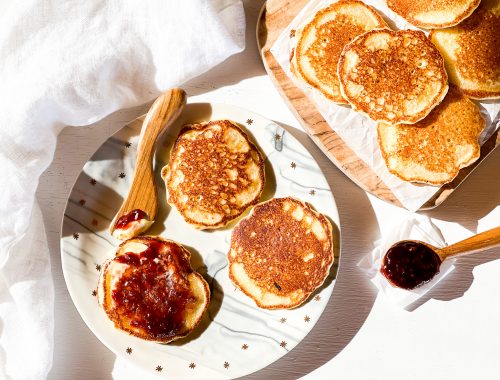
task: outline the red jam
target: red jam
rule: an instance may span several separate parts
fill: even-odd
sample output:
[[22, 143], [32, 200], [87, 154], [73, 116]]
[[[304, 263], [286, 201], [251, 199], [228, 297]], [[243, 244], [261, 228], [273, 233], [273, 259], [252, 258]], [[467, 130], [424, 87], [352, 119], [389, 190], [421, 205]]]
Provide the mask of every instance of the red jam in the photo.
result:
[[129, 252], [114, 258], [115, 261], [129, 265], [121, 277], [111, 295], [116, 305], [115, 312], [120, 316], [125, 317], [131, 321], [131, 326], [142, 329], [150, 338], [159, 340], [173, 337], [182, 330], [186, 308], [195, 302], [195, 297], [191, 291], [187, 275], [192, 272], [190, 264], [179, 247], [173, 243], [152, 239], [144, 243], [149, 247], [139, 254]]
[[143, 211], [139, 209], [135, 209], [127, 214], [122, 215], [117, 221], [115, 224], [115, 229], [124, 229], [128, 227], [131, 222], [137, 221], [143, 219], [149, 220], [148, 219], [148, 215]]
[[406, 289], [413, 289], [422, 285], [431, 280], [439, 271], [441, 260], [437, 253], [426, 245], [421, 243], [410, 241], [401, 241], [390, 248], [384, 257], [381, 269], [381, 273], [395, 286]]

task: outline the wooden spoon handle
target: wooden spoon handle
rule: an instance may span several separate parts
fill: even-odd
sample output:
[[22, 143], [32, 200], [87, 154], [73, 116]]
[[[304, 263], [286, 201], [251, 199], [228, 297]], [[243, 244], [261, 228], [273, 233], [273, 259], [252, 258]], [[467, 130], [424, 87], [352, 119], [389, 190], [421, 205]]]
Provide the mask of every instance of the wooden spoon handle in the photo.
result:
[[152, 162], [152, 158], [154, 151], [155, 142], [170, 125], [172, 120], [175, 120], [181, 112], [186, 102], [186, 94], [181, 88], [174, 88], [163, 93], [155, 100], [148, 112], [144, 120], [141, 130], [139, 146], [138, 147], [136, 168], [139, 166], [140, 161], [145, 161], [148, 165]]
[[500, 227], [495, 227], [495, 228], [488, 230], [464, 240], [451, 245], [439, 250], [438, 253], [442, 261], [443, 260], [452, 256], [456, 256], [464, 254], [469, 254], [486, 250], [500, 245]]
[[163, 132], [169, 128], [181, 113], [186, 102], [186, 94], [182, 89], [174, 88], [160, 95], [155, 101], [148, 112], [145, 118], [141, 129], [139, 146], [138, 146], [136, 162], [132, 184], [128, 194], [119, 210], [112, 221], [109, 228], [110, 233], [114, 234], [115, 228], [115, 224], [120, 217], [129, 213], [134, 210], [142, 210], [147, 216], [147, 220], [154, 223], [158, 207], [157, 193], [153, 169], [153, 158], [156, 142]]

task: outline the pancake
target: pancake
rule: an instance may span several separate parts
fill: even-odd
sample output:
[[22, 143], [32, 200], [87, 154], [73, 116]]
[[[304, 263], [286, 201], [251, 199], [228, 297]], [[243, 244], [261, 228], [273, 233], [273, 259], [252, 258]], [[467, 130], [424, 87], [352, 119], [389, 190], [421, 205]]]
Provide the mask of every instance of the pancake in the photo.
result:
[[296, 32], [296, 44], [291, 62], [291, 69], [295, 76], [317, 89], [327, 98], [337, 103], [348, 104], [341, 94], [337, 71], [338, 60], [344, 46], [357, 36], [372, 29], [388, 27], [385, 22], [375, 9], [358, 0], [341, 0], [317, 12], [312, 20]]
[[307, 299], [312, 292], [322, 285], [329, 273], [334, 257], [332, 238], [332, 226], [325, 216], [313, 210], [311, 206], [295, 198], [288, 197], [271, 199], [254, 207], [249, 216], [241, 220], [232, 232], [230, 250], [228, 254], [229, 266], [229, 276], [232, 282], [248, 296], [253, 299], [258, 306], [265, 309], [292, 308], [297, 307]]
[[467, 96], [476, 99], [500, 99], [500, 0], [483, 0], [477, 10], [467, 19], [455, 27], [431, 32], [430, 38], [440, 51], [444, 58], [450, 81], [460, 87]]
[[478, 159], [480, 155], [480, 147], [477, 139], [484, 128], [485, 123], [478, 106], [462, 94], [460, 90], [452, 86], [442, 103], [438, 106], [423, 120], [413, 125], [390, 125], [382, 123], [378, 125], [378, 138], [381, 152], [389, 171], [405, 181], [419, 182], [435, 185], [441, 185], [452, 181], [456, 176], [461, 168], [468, 166]]
[[162, 176], [166, 185], [168, 203], [176, 208], [187, 222], [197, 228], [202, 229], [222, 227], [242, 214], [248, 207], [257, 203], [263, 191], [265, 179], [264, 172], [264, 160], [256, 146], [251, 142], [246, 134], [233, 122], [226, 120], [221, 120], [191, 125], [183, 128], [172, 149], [169, 163], [162, 170]]
[[167, 343], [187, 335], [197, 326], [208, 307], [210, 296], [209, 286], [200, 274], [192, 270], [190, 264], [190, 253], [180, 244], [158, 237], [137, 237], [124, 242], [119, 246], [115, 257], [105, 262], [102, 267], [98, 287], [98, 297], [99, 303], [115, 327], [139, 338], [162, 343]]
[[392, 0], [386, 0], [388, 7], [415, 26], [427, 29], [443, 28], [456, 25], [471, 15], [479, 5], [482, 0]]
[[394, 31], [386, 30], [373, 30], [359, 36], [345, 47], [340, 57], [338, 69], [342, 93], [355, 110], [362, 112], [375, 121], [383, 121], [394, 124], [404, 123], [409, 124], [415, 123], [427, 116], [434, 107], [442, 101], [448, 89], [447, 75], [444, 66], [444, 62], [439, 52], [422, 31], [405, 30]]

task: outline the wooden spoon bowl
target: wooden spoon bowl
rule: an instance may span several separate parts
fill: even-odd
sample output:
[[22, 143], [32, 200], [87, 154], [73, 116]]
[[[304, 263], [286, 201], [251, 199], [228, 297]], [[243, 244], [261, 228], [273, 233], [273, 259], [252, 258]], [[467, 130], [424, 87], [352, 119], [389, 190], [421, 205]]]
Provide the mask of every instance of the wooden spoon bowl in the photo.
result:
[[454, 257], [480, 252], [493, 247], [500, 246], [500, 227], [496, 227], [459, 242], [443, 248], [438, 248], [424, 242], [411, 240], [401, 241], [391, 246], [385, 255], [382, 262], [381, 272], [388, 280], [394, 286], [406, 289], [413, 289], [422, 285], [431, 280], [439, 272], [440, 266], [444, 260]]

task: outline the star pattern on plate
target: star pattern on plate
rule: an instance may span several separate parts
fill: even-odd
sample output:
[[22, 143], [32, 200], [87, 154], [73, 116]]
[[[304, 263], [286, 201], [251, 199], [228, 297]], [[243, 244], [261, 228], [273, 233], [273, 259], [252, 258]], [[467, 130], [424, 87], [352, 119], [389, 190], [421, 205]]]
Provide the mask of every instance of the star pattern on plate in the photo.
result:
[[189, 364], [189, 368], [191, 369], [195, 369], [196, 365], [196, 364], [192, 362], [192, 363]]
[[312, 190], [310, 190], [309, 194], [313, 196], [317, 193], [316, 192], [313, 188]]
[[317, 301], [320, 301], [321, 300], [321, 296], [319, 295], [317, 295], [313, 298]]
[[283, 317], [279, 320], [280, 322], [281, 323], [286, 323], [287, 319]]
[[130, 142], [126, 142], [125, 145], [126, 148], [130, 148], [132, 144]]
[[94, 289], [92, 292], [92, 296], [94, 296], [94, 297], [97, 295], [97, 291]]
[[274, 139], [276, 141], [280, 141], [281, 140], [281, 136], [279, 134], [275, 134]]
[[154, 369], [158, 372], [161, 372], [163, 369], [163, 367], [159, 365]]
[[73, 233], [72, 237], [76, 240], [80, 239], [79, 238], [79, 234], [77, 233]]
[[127, 347], [126, 349], [126, 353], [129, 355], [131, 355], [133, 350], [132, 349], [131, 347]]
[[118, 175], [118, 177], [123, 179], [124, 178], [126, 177], [126, 174], [122, 172]]
[[101, 271], [101, 265], [97, 264], [96, 263], [95, 268], [97, 271]]
[[286, 341], [282, 341], [280, 344], [281, 347], [286, 348], [287, 344], [287, 342]]
[[86, 200], [82, 199], [80, 199], [79, 202], [80, 206], [84, 206], [86, 202]]
[[295, 169], [297, 165], [296, 164], [295, 162], [291, 162], [290, 167], [293, 169]]
[[249, 125], [251, 125], [253, 122], [253, 120], [251, 119], [247, 119], [246, 123]]
[[290, 32], [289, 37], [291, 38], [295, 37], [296, 31], [295, 29], [291, 29]]
[[98, 183], [97, 182], [96, 180], [92, 178], [93, 179], [90, 179], [89, 183], [93, 186], [94, 186]]
[[309, 322], [310, 320], [310, 318], [307, 314], [305, 317], [304, 315], [304, 320], [305, 322]]
[[246, 344], [243, 344], [241, 348], [244, 350], [247, 350], [249, 346], [245, 343]]
[[224, 363], [224, 368], [227, 369], [228, 369], [230, 365], [227, 361], [225, 362]]

